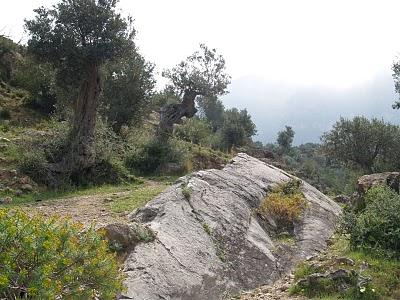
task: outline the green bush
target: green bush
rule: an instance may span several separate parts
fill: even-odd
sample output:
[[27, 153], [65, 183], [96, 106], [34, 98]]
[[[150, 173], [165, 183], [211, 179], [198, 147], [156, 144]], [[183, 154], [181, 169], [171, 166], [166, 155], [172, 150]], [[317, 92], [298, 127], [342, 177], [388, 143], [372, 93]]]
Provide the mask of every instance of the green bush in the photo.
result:
[[209, 137], [213, 135], [212, 128], [208, 121], [196, 117], [192, 118], [186, 119], [182, 125], [177, 127], [175, 131], [175, 135], [182, 140], [196, 144], [209, 145]]
[[167, 141], [163, 141], [156, 138], [151, 138], [148, 142], [142, 145], [139, 145], [128, 154], [126, 160], [126, 166], [134, 172], [141, 174], [153, 174], [159, 171], [161, 167], [168, 163], [174, 163], [179, 167], [180, 171], [184, 172], [185, 168], [184, 164], [188, 154], [188, 150], [181, 144], [177, 141], [172, 139]]
[[127, 167], [133, 171], [136, 171], [142, 174], [150, 174], [155, 172], [162, 163], [167, 161], [167, 157], [170, 151], [169, 143], [162, 143], [154, 139], [148, 143], [144, 145], [133, 150], [127, 157], [126, 162]]
[[0, 108], [0, 120], [7, 120], [11, 118], [11, 114], [10, 111], [4, 108]]
[[[14, 86], [19, 87], [27, 91], [29, 94], [26, 100], [26, 105], [45, 114], [49, 114], [54, 112], [57, 101], [57, 97], [55, 79], [55, 71], [49, 64], [40, 64], [27, 55], [26, 57], [18, 62], [17, 67], [13, 75], [11, 83]], [[18, 95], [23, 97], [23, 94]]]
[[30, 218], [21, 211], [0, 209], [0, 298], [13, 299], [114, 299], [123, 288], [122, 284], [123, 276], [119, 269], [114, 254], [109, 253], [108, 244], [92, 227], [84, 232], [81, 225], [71, 223], [66, 220], [47, 219], [37, 216]]
[[50, 124], [53, 128], [45, 135], [31, 136], [25, 136], [21, 148], [23, 154], [22, 158], [18, 163], [19, 170], [30, 177], [37, 183], [52, 187], [61, 188], [68, 188], [69, 186], [90, 185], [97, 185], [107, 183], [113, 184], [134, 179], [128, 172], [123, 163], [124, 151], [124, 145], [120, 139], [106, 123], [99, 119], [97, 123], [96, 132], [96, 163], [91, 167], [78, 173], [58, 172], [59, 164], [68, 151], [68, 141], [70, 126], [68, 122], [57, 122], [53, 120]]
[[346, 233], [350, 233], [350, 245], [355, 249], [359, 249], [370, 250], [384, 253], [399, 257], [400, 251], [400, 196], [395, 192], [386, 186], [377, 186], [370, 189], [366, 194], [364, 199], [365, 205], [365, 209], [356, 214], [349, 210], [344, 217], [347, 222], [344, 227]]

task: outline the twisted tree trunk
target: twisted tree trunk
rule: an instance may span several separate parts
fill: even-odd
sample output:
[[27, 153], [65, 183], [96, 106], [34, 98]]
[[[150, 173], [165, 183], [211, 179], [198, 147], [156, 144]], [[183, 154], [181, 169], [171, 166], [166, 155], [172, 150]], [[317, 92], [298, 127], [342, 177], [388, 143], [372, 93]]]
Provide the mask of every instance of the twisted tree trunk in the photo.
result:
[[172, 134], [174, 124], [180, 124], [183, 117], [192, 118], [198, 110], [195, 107], [195, 99], [198, 94], [197, 92], [187, 90], [184, 94], [182, 102], [178, 104], [167, 105], [161, 109], [160, 115], [159, 132], [162, 134]]
[[95, 162], [96, 155], [95, 142], [95, 134], [96, 116], [101, 88], [101, 83], [100, 79], [99, 68], [97, 64], [88, 65], [86, 78], [81, 85], [78, 97], [74, 106], [74, 116], [73, 125], [70, 134], [70, 148], [67, 153], [62, 164], [65, 171], [74, 172], [80, 171], [91, 167]]

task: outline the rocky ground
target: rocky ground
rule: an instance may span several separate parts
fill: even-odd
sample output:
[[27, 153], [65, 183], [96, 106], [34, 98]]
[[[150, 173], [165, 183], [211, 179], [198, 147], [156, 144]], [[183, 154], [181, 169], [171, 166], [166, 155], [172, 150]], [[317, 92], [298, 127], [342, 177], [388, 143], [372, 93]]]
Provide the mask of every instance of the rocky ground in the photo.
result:
[[[293, 176], [283, 171], [244, 154], [240, 154], [222, 170], [199, 171], [183, 178], [142, 208], [131, 215], [131, 220], [142, 223], [157, 234], [154, 241], [137, 245], [129, 254], [125, 264], [127, 290], [122, 299], [178, 299], [187, 300], [219, 299], [224, 295], [233, 295], [241, 290], [248, 290], [266, 283], [278, 280], [298, 262], [326, 247], [326, 242], [334, 231], [334, 225], [341, 210], [338, 205], [304, 181], [300, 189], [308, 203], [299, 223], [294, 224], [294, 235], [292, 245], [281, 245], [273, 240], [273, 221], [259, 218], [255, 212], [268, 191], [275, 185], [294, 180]], [[254, 295], [253, 299], [285, 299], [290, 282], [264, 287], [243, 297]]]
[[294, 280], [294, 275], [290, 274], [270, 285], [265, 285], [251, 291], [242, 292], [241, 294], [237, 296], [232, 298], [231, 300], [262, 300], [260, 299], [267, 300], [303, 300], [308, 299], [301, 296], [291, 296], [288, 291], [289, 287], [293, 284]]

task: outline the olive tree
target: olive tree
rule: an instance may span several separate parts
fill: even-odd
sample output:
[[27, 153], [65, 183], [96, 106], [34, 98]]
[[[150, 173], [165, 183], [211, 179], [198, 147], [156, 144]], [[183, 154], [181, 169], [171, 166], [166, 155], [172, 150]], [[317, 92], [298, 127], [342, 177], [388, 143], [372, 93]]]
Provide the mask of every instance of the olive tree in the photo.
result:
[[160, 120], [160, 128], [161, 132], [171, 132], [174, 124], [180, 123], [183, 117], [190, 118], [194, 116], [197, 111], [195, 101], [197, 96], [217, 97], [227, 93], [226, 87], [230, 82], [230, 76], [225, 73], [225, 61], [223, 57], [217, 53], [215, 49], [211, 49], [201, 43], [200, 50], [195, 52], [186, 59], [173, 68], [163, 72], [163, 76], [170, 80], [171, 86], [180, 97], [180, 102], [176, 104], [172, 104], [165, 106], [161, 109]]
[[61, 0], [51, 8], [41, 7], [35, 10], [36, 15], [34, 19], [26, 21], [25, 25], [30, 37], [28, 44], [28, 50], [39, 60], [53, 64], [57, 71], [57, 76], [60, 81], [67, 85], [78, 87], [78, 96], [73, 100], [74, 118], [69, 137], [67, 149], [62, 161], [54, 167], [61, 172], [76, 172], [91, 167], [95, 162], [96, 155], [95, 146], [95, 136], [96, 114], [102, 89], [100, 68], [109, 60], [123, 56], [127, 49], [133, 46], [134, 32], [131, 18], [123, 18], [116, 10], [117, 0]]
[[222, 144], [226, 150], [230, 150], [234, 146], [242, 146], [246, 145], [257, 132], [256, 127], [246, 109], [240, 111], [236, 108], [232, 108], [225, 111], [223, 117], [223, 124], [220, 131], [222, 138]]
[[356, 117], [351, 120], [342, 118], [334, 124], [332, 130], [324, 134], [321, 139], [323, 143], [322, 149], [327, 157], [336, 161], [347, 164], [353, 164], [358, 166], [370, 173], [376, 171], [374, 167], [378, 159], [385, 160], [391, 160], [393, 152], [398, 153], [398, 149], [399, 127], [385, 122], [382, 120], [374, 119], [370, 120], [364, 117]]
[[106, 65], [105, 70], [104, 90], [101, 98], [103, 106], [102, 113], [107, 117], [108, 121], [112, 126], [115, 132], [119, 132], [122, 125], [131, 125], [135, 126], [140, 125], [143, 119], [151, 112], [153, 101], [152, 97], [155, 84], [155, 80], [153, 76], [154, 65], [146, 61], [143, 56], [138, 53], [136, 49], [132, 48], [127, 55], [117, 61], [112, 62]]
[[277, 142], [279, 146], [281, 153], [288, 153], [290, 150], [291, 149], [295, 133], [291, 126], [285, 126], [285, 130], [278, 132]]

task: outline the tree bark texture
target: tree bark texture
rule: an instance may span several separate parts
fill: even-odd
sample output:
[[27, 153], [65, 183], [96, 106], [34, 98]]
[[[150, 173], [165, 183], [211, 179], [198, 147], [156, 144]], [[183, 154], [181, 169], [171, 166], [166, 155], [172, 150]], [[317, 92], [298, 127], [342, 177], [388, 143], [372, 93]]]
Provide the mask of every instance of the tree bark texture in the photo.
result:
[[195, 99], [198, 94], [197, 92], [189, 91], [185, 91], [182, 102], [178, 104], [169, 105], [162, 108], [160, 114], [160, 119], [159, 128], [161, 133], [172, 133], [174, 124], [180, 124], [183, 117], [192, 118], [198, 110], [195, 107]]
[[88, 67], [86, 78], [81, 85], [78, 97], [74, 106], [74, 116], [72, 128], [70, 134], [70, 146], [68, 155], [65, 156], [64, 167], [67, 171], [74, 172], [86, 169], [94, 165], [96, 156], [95, 141], [95, 135], [96, 115], [99, 102], [99, 98], [101, 91], [101, 83], [99, 69], [96, 64], [93, 64]]

